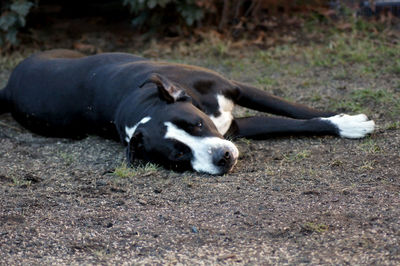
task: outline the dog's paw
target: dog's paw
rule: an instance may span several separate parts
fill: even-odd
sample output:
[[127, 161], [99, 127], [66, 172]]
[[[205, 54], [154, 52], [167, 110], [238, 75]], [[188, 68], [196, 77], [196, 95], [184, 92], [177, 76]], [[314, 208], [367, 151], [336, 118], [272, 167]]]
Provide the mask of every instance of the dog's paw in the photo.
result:
[[334, 124], [338, 128], [340, 137], [349, 138], [353, 139], [362, 138], [369, 134], [373, 132], [375, 127], [375, 124], [373, 120], [369, 120], [365, 114], [353, 115], [341, 114], [326, 118], [322, 118], [323, 120], [327, 120]]

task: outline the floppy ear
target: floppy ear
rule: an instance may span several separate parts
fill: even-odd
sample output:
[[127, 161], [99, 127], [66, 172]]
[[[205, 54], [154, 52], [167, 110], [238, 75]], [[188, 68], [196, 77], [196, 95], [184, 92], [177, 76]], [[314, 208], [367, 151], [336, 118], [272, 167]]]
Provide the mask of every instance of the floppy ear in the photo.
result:
[[142, 87], [146, 84], [148, 83], [152, 83], [156, 84], [161, 98], [169, 103], [172, 103], [178, 101], [183, 101], [188, 99], [189, 97], [182, 88], [179, 88], [173, 84], [170, 80], [163, 76], [155, 73], [152, 73], [148, 78], [140, 87]]
[[138, 152], [143, 148], [143, 133], [140, 131], [136, 131], [132, 137], [131, 138], [127, 146], [126, 151], [126, 157], [128, 165], [132, 165], [132, 164], [136, 157]]

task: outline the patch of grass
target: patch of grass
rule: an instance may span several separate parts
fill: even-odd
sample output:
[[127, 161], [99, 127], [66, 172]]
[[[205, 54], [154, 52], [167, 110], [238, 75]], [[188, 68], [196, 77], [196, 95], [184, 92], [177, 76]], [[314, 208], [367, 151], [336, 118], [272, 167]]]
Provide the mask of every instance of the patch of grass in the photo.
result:
[[26, 55], [19, 52], [15, 52], [9, 56], [1, 56], [0, 59], [0, 70], [11, 70], [26, 57]]
[[394, 74], [400, 74], [400, 59], [397, 58], [396, 60], [395, 58], [393, 64], [390, 64], [387, 69], [388, 71], [393, 73]]
[[113, 173], [114, 176], [121, 178], [131, 178], [140, 175], [146, 174], [146, 175], [154, 173], [160, 170], [160, 168], [157, 164], [151, 163], [142, 164], [135, 167], [129, 167], [125, 162], [120, 165], [120, 166], [116, 167]]
[[251, 140], [246, 138], [241, 138], [237, 140], [239, 141], [237, 142], [245, 143], [243, 144], [250, 145], [251, 144]]
[[344, 164], [343, 161], [336, 159], [338, 160], [335, 160], [330, 163], [330, 167], [336, 167], [340, 166]]
[[394, 94], [387, 91], [379, 89], [380, 90], [365, 89], [360, 90], [352, 91], [351, 96], [353, 100], [361, 102], [372, 101], [383, 103], [389, 103], [393, 100]]
[[322, 233], [328, 231], [329, 227], [328, 225], [320, 223], [308, 222], [304, 224], [303, 227], [306, 230], [312, 232]]
[[332, 67], [336, 65], [335, 61], [335, 58], [331, 56], [327, 53], [329, 51], [317, 45], [313, 46], [315, 47], [310, 47], [304, 48], [304, 58], [308, 63], [310, 65], [314, 67]]
[[270, 89], [275, 86], [279, 84], [278, 83], [276, 79], [271, 78], [267, 76], [263, 76], [258, 78], [257, 77], [257, 82], [262, 86], [267, 87], [265, 88]]
[[318, 102], [322, 100], [322, 97], [320, 93], [318, 92], [313, 92], [313, 94], [311, 96], [310, 100], [313, 102]]
[[381, 148], [375, 141], [375, 140], [371, 138], [368, 138], [364, 140], [359, 147], [362, 151], [372, 154], [375, 154], [381, 152], [382, 149]]
[[277, 173], [276, 172], [272, 167], [266, 166], [266, 168], [264, 170], [265, 175], [270, 176], [275, 176]]
[[31, 181], [29, 180], [21, 180], [14, 176], [10, 177], [12, 178], [13, 185], [16, 186], [20, 187], [23, 186], [29, 186], [31, 185]]
[[267, 50], [262, 50], [255, 53], [253, 55], [251, 58], [253, 62], [257, 63], [262, 65], [263, 70], [267, 72], [268, 74], [281, 73], [286, 70], [296, 76], [305, 70], [301, 67], [298, 67], [298, 64], [293, 64], [293, 60], [296, 54], [297, 46], [293, 45], [280, 45], [282, 46], [277, 46]]
[[211, 48], [215, 56], [222, 57], [228, 55], [230, 48], [230, 42], [226, 43], [227, 42], [218, 41], [220, 42], [216, 42]]
[[367, 108], [365, 107], [363, 108], [360, 103], [355, 102], [351, 100], [347, 99], [342, 100], [332, 99], [332, 100], [329, 105], [330, 107], [328, 108], [334, 111], [345, 112], [343, 111], [358, 112], [366, 112], [367, 110]]
[[[378, 36], [366, 36], [357, 32], [349, 33], [335, 32], [330, 36], [325, 36], [327, 42], [323, 44], [316, 44], [309, 46], [303, 48], [303, 57], [308, 64], [315, 67], [329, 67], [355, 65], [360, 67], [355, 68], [362, 74], [377, 74], [389, 71], [393, 73], [400, 73], [400, 43], [393, 44]], [[347, 75], [342, 76], [346, 77]]]
[[400, 99], [398, 96], [391, 92], [380, 89], [375, 91], [370, 89], [365, 89], [363, 90], [357, 90], [352, 92], [351, 95], [352, 100], [362, 105], [365, 105], [371, 103], [382, 106], [384, 109], [388, 107], [389, 114], [392, 116], [398, 116], [400, 113]]
[[395, 130], [400, 129], [400, 122], [398, 121], [394, 122], [393, 122], [387, 125], [386, 125], [385, 129], [388, 130]]
[[65, 164], [69, 166], [69, 165], [73, 164], [76, 160], [75, 156], [73, 154], [64, 152], [59, 152], [58, 155], [65, 163]]
[[341, 69], [339, 70], [333, 74], [332, 78], [335, 80], [345, 80], [350, 79], [348, 78], [352, 75], [348, 75], [350, 74], [346, 71], [347, 70]]
[[372, 170], [376, 167], [374, 167], [376, 163], [376, 161], [374, 160], [370, 160], [372, 161], [365, 161], [364, 160], [363, 165], [362, 165], [358, 168], [362, 171], [368, 170]]
[[284, 160], [292, 162], [298, 162], [305, 159], [310, 157], [311, 153], [309, 150], [305, 150], [298, 152], [294, 154], [284, 155], [283, 154]]
[[305, 79], [301, 82], [300, 87], [303, 88], [308, 88], [312, 86], [316, 86], [322, 84], [317, 79], [313, 78], [307, 78], [309, 79]]
[[368, 89], [362, 89], [353, 91], [349, 94], [348, 98], [342, 100], [332, 99], [330, 106], [333, 109], [339, 111], [364, 112], [369, 112], [368, 107], [372, 105], [375, 109], [378, 106], [382, 108], [383, 110], [387, 110], [389, 115], [393, 117], [400, 115], [400, 98], [395, 94], [391, 92], [381, 89], [376, 90]]

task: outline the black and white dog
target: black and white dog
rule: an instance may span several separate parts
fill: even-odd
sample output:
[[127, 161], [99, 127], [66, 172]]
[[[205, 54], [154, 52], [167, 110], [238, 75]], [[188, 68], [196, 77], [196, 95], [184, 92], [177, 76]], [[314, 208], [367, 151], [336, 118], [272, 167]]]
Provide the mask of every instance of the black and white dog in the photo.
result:
[[[315, 110], [302, 105], [291, 103], [259, 89], [223, 77], [217, 73], [200, 67], [178, 64], [152, 61], [126, 53], [107, 53], [89, 56], [68, 50], [53, 50], [36, 54], [21, 62], [14, 70], [5, 89], [0, 91], [0, 113], [11, 112], [14, 118], [30, 130], [43, 135], [50, 136], [78, 138], [90, 134], [119, 138], [127, 145], [127, 158], [130, 163], [136, 158], [157, 163], [169, 168], [180, 170], [192, 170], [212, 174], [222, 174], [230, 171], [238, 159], [239, 151], [231, 141], [226, 140], [223, 136], [264, 139], [276, 135], [324, 134], [335, 135], [347, 138], [361, 138], [374, 131], [374, 123], [363, 114], [353, 116]], [[291, 118], [261, 116], [234, 118], [232, 114], [234, 104]]]

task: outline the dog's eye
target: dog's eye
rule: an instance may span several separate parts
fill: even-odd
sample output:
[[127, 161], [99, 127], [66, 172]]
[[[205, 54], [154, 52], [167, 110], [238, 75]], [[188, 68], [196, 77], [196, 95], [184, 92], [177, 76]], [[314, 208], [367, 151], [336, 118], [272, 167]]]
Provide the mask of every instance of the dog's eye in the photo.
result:
[[174, 145], [174, 151], [170, 154], [170, 158], [173, 160], [177, 160], [179, 161], [187, 159], [191, 151], [189, 147], [188, 147], [182, 143], [178, 142], [177, 141]]
[[196, 125], [196, 127], [201, 128], [202, 128], [203, 124], [200, 120]]

